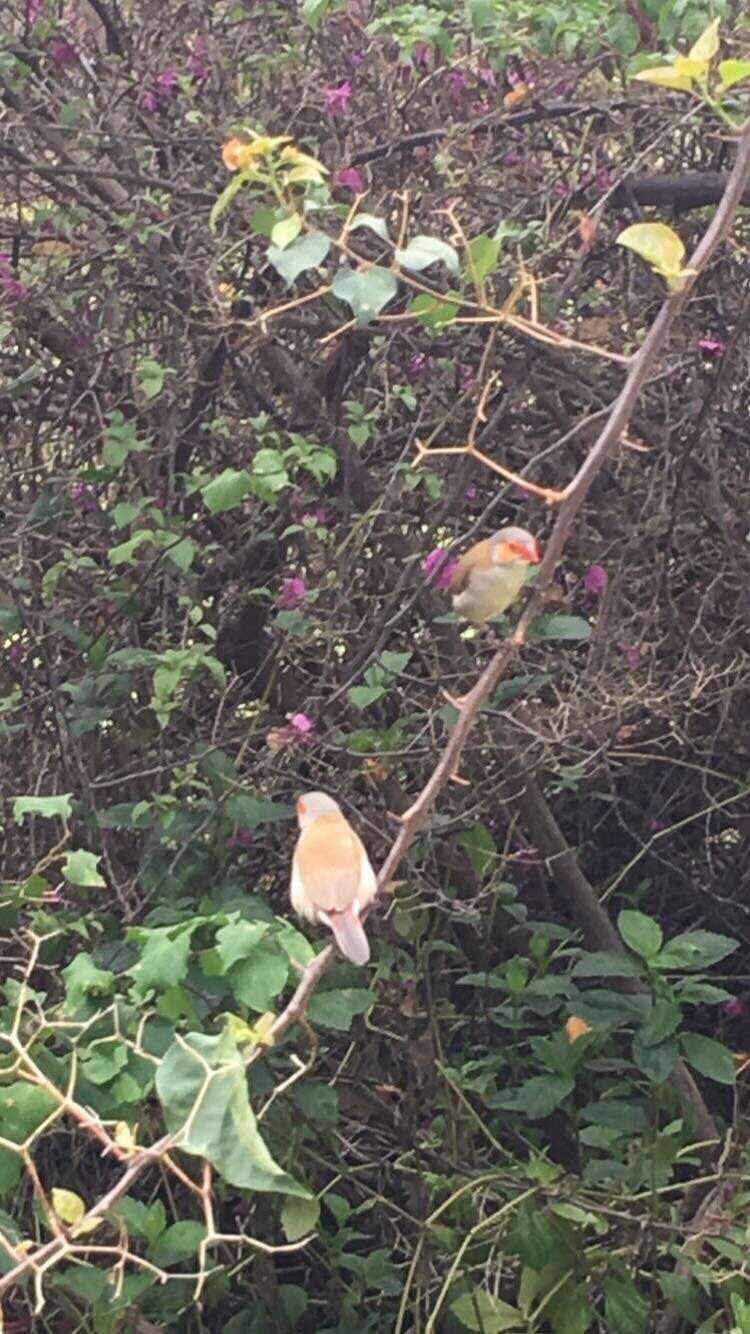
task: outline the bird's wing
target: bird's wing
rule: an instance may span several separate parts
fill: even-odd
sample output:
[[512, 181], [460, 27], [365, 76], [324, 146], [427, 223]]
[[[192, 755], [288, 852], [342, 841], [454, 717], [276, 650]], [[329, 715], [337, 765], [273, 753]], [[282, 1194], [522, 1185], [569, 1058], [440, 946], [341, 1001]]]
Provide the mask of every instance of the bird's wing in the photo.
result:
[[363, 845], [345, 818], [337, 813], [318, 817], [301, 832], [295, 855], [296, 866], [307, 896], [317, 908], [326, 912], [345, 910], [359, 894], [363, 876], [363, 859], [367, 860]]
[[471, 547], [460, 559], [449, 584], [449, 591], [453, 594], [459, 594], [465, 589], [472, 569], [476, 566], [484, 567], [491, 565], [491, 556], [490, 539], [486, 539]]

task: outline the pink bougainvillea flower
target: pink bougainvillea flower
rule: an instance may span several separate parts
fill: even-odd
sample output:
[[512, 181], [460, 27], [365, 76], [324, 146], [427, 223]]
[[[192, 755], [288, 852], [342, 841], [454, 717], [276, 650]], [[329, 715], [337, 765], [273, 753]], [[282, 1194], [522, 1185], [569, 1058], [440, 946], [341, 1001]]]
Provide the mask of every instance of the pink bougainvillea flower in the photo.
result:
[[326, 112], [330, 115], [346, 114], [348, 109], [348, 102], [352, 94], [352, 84], [348, 79], [337, 86], [330, 86], [324, 90], [324, 104]]
[[467, 80], [465, 72], [460, 69], [448, 71], [446, 78], [448, 85], [453, 96], [458, 96], [463, 92], [467, 85]]
[[591, 565], [585, 575], [583, 580], [585, 591], [592, 596], [598, 596], [602, 595], [606, 592], [608, 583], [608, 574], [605, 568], [598, 564]]
[[725, 1002], [722, 1008], [725, 1015], [731, 1018], [735, 1018], [740, 1017], [746, 1014], [748, 1008], [746, 998], [740, 997], [734, 997]]
[[307, 590], [304, 578], [298, 576], [283, 580], [281, 591], [277, 599], [277, 605], [282, 608], [289, 609], [296, 607], [306, 596]]
[[50, 53], [55, 64], [60, 67], [64, 67], [75, 63], [77, 56], [75, 47], [67, 40], [61, 37], [55, 37], [51, 43], [50, 48]]
[[647, 826], [650, 832], [657, 832], [665, 828], [664, 823], [654, 818], [650, 818], [647, 823]]
[[350, 166], [338, 170], [335, 174], [333, 180], [336, 185], [350, 190], [354, 192], [361, 192], [364, 185], [364, 181], [362, 175], [358, 169]]
[[288, 715], [291, 728], [301, 735], [306, 736], [314, 730], [315, 724], [313, 720], [307, 715], [302, 712]]
[[466, 499], [471, 500], [475, 500], [478, 494], [477, 487], [471, 484], [466, 490], [465, 495]]
[[427, 582], [437, 589], [447, 589], [458, 563], [457, 559], [449, 558], [444, 548], [434, 548], [422, 562], [422, 570]]
[[475, 381], [475, 372], [472, 366], [465, 364], [461, 364], [457, 367], [459, 374], [459, 386], [462, 391], [466, 391], [472, 387]]
[[698, 348], [710, 355], [717, 356], [723, 355], [726, 350], [726, 344], [723, 340], [707, 338], [698, 340]]
[[142, 94], [141, 103], [143, 109], [150, 113], [157, 111], [160, 105], [160, 98], [158, 93], [152, 89], [148, 89]]
[[26, 0], [25, 13], [25, 21], [27, 25], [32, 26], [43, 13], [45, 0]]
[[496, 86], [497, 81], [495, 71], [490, 67], [486, 67], [479, 70], [479, 76], [481, 80], [489, 86], [492, 87]]
[[523, 161], [523, 154], [517, 150], [511, 150], [502, 157], [502, 164], [508, 166], [513, 166], [517, 165]]
[[636, 670], [640, 664], [641, 656], [641, 650], [640, 645], [627, 645], [621, 642], [617, 646], [631, 670]]
[[198, 81], [204, 80], [209, 72], [209, 66], [207, 58], [208, 46], [207, 38], [203, 35], [197, 35], [192, 42], [186, 64], [187, 72]]
[[358, 67], [366, 63], [367, 58], [364, 52], [359, 51], [351, 54], [350, 59], [353, 66]]

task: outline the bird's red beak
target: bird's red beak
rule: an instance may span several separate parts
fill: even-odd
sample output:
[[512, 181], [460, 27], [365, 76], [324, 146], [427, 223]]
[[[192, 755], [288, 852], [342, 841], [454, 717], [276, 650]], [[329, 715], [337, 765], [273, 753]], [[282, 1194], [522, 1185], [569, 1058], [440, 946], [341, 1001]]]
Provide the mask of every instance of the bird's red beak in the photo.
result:
[[529, 544], [511, 541], [507, 544], [513, 552], [529, 563], [534, 564], [539, 563], [541, 559], [539, 548], [536, 542]]

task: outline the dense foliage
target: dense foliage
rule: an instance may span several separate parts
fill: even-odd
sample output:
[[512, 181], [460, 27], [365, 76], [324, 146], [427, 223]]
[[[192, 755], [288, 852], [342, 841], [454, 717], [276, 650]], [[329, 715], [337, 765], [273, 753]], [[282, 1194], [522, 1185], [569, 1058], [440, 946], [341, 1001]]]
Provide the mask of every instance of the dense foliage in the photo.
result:
[[518, 522], [545, 540], [558, 502], [607, 418], [629, 363], [721, 200], [748, 108], [750, 20], [739, 2], [566, 0], [302, 1], [7, 0], [0, 18], [0, 476], [0, 735], [3, 741], [0, 1008], [0, 1301], [7, 1331], [433, 1332], [750, 1331], [743, 1064], [748, 900], [750, 561], [748, 209], [741, 207], [652, 372], [614, 462], [600, 470], [567, 541], [555, 583], [369, 924], [374, 963], [362, 970], [338, 961], [318, 978], [303, 1015], [284, 1010], [322, 941], [287, 915], [295, 795], [312, 787], [337, 794], [379, 866], [457, 721], [442, 692], [467, 689], [492, 653], [494, 631], [465, 631], [451, 614], [438, 552]]

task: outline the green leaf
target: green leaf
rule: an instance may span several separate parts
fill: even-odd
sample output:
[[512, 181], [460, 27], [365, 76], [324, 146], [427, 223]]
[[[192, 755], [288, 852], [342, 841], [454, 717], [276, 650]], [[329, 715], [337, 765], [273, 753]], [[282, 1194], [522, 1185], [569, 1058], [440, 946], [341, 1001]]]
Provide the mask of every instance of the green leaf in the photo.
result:
[[298, 237], [302, 227], [302, 220], [299, 214], [294, 212], [275, 224], [271, 233], [272, 245], [282, 252]]
[[141, 997], [153, 989], [162, 992], [182, 981], [187, 973], [191, 936], [198, 923], [190, 923], [179, 927], [135, 928], [128, 933], [130, 938], [140, 941], [144, 945], [140, 960], [127, 971], [127, 975], [134, 979], [136, 993]]
[[606, 1099], [588, 1104], [581, 1109], [580, 1115], [582, 1119], [592, 1124], [614, 1130], [630, 1135], [645, 1131], [648, 1125], [648, 1119], [644, 1108], [636, 1102], [622, 1099]]
[[2, 1136], [13, 1143], [20, 1144], [33, 1135], [59, 1103], [43, 1089], [33, 1086], [24, 1080], [0, 1086], [0, 1120], [2, 1124]]
[[380, 699], [388, 692], [381, 686], [359, 686], [350, 688], [347, 693], [350, 702], [357, 708], [363, 709]]
[[304, 22], [313, 29], [322, 20], [332, 7], [333, 0], [303, 0], [301, 11], [301, 16]]
[[646, 960], [653, 958], [660, 950], [663, 939], [663, 934], [661, 929], [654, 919], [640, 912], [632, 910], [622, 910], [618, 917], [618, 929], [626, 945]]
[[421, 293], [411, 303], [408, 308], [408, 313], [419, 321], [422, 326], [433, 332], [438, 331], [443, 328], [453, 320], [457, 314], [460, 307], [457, 302]]
[[66, 821], [71, 818], [72, 810], [71, 802], [72, 792], [55, 796], [45, 797], [20, 796], [13, 799], [13, 818], [17, 824], [21, 824], [26, 815], [37, 815], [47, 818], [59, 817]]
[[655, 1084], [662, 1084], [673, 1072], [679, 1055], [677, 1043], [672, 1037], [661, 1043], [648, 1046], [642, 1041], [640, 1034], [636, 1034], [633, 1039], [632, 1048], [633, 1059], [637, 1067]]
[[205, 1224], [192, 1220], [181, 1220], [168, 1227], [149, 1248], [149, 1256], [158, 1265], [168, 1265], [177, 1263], [197, 1254], [201, 1243], [206, 1235]]
[[466, 276], [482, 285], [486, 279], [496, 266], [502, 245], [502, 239], [484, 234], [480, 234], [472, 239], [468, 245], [468, 252], [465, 258], [465, 270]]
[[395, 296], [399, 285], [394, 274], [388, 269], [376, 266], [366, 270], [356, 270], [346, 267], [339, 269], [333, 280], [332, 287], [333, 295], [350, 306], [358, 328], [367, 325]]
[[388, 240], [389, 236], [387, 226], [383, 219], [368, 213], [359, 213], [351, 224], [348, 229], [350, 233], [363, 228], [373, 231], [373, 232], [384, 240]]
[[355, 1016], [367, 1012], [374, 1004], [377, 998], [373, 990], [348, 988], [314, 993], [308, 1005], [307, 1014], [311, 1024], [344, 1031], [348, 1031]]
[[704, 1076], [724, 1084], [733, 1085], [735, 1081], [735, 1065], [733, 1055], [725, 1046], [711, 1038], [692, 1033], [682, 1033], [680, 1041], [685, 1058], [689, 1064]]
[[508, 1249], [510, 1253], [519, 1257], [523, 1264], [540, 1272], [559, 1250], [560, 1242], [554, 1222], [549, 1215], [535, 1206], [525, 1204], [517, 1211], [508, 1240]]
[[170, 1047], [157, 1070], [156, 1089], [162, 1104], [168, 1129], [179, 1136], [180, 1147], [187, 1153], [206, 1158], [229, 1184], [245, 1189], [308, 1196], [308, 1192], [281, 1169], [271, 1156], [258, 1130], [249, 1100], [245, 1066], [236, 1045], [225, 1032], [219, 1038], [191, 1032]]
[[701, 1303], [700, 1298], [700, 1289], [694, 1280], [687, 1276], [674, 1273], [662, 1273], [657, 1276], [662, 1291], [669, 1302], [673, 1303], [678, 1311], [688, 1323], [690, 1328], [697, 1328], [699, 1323]]
[[267, 253], [268, 260], [284, 280], [290, 288], [302, 272], [322, 264], [329, 252], [331, 243], [329, 237], [321, 232], [313, 232], [305, 236], [298, 238], [283, 250], [272, 244]]
[[573, 975], [578, 977], [601, 976], [638, 977], [642, 976], [642, 969], [636, 960], [623, 952], [615, 951], [592, 951], [582, 955], [573, 967]]
[[605, 1279], [604, 1284], [606, 1325], [608, 1334], [644, 1334], [648, 1327], [649, 1307], [631, 1278], [613, 1278]]
[[435, 263], [443, 263], [453, 275], [459, 272], [459, 257], [453, 246], [439, 239], [424, 235], [420, 235], [413, 238], [405, 249], [395, 249], [395, 261], [408, 270], [420, 272]]
[[412, 656], [412, 652], [396, 652], [387, 650], [382, 652], [378, 661], [385, 670], [395, 675], [403, 672], [410, 661]]
[[459, 837], [459, 846], [466, 851], [474, 871], [478, 878], [483, 878], [493, 870], [498, 863], [498, 855], [495, 840], [489, 828], [482, 824], [474, 824]]
[[[173, 543], [166, 548], [166, 555], [178, 569], [184, 572], [189, 569], [195, 557], [197, 549], [194, 543], [188, 538], [184, 538], [179, 541]], [[171, 533], [170, 538], [175, 537]]]
[[270, 948], [265, 945], [255, 950], [251, 956], [235, 965], [230, 974], [230, 983], [233, 994], [242, 1003], [254, 1010], [263, 1013], [269, 1009], [274, 999], [283, 991], [289, 977], [289, 961], [279, 953], [278, 947]]
[[466, 1329], [484, 1334], [501, 1334], [505, 1331], [522, 1330], [527, 1328], [527, 1321], [520, 1311], [482, 1288], [474, 1288], [451, 1303], [450, 1309], [452, 1313]]
[[241, 171], [234, 174], [225, 188], [216, 200], [209, 214], [209, 230], [215, 231], [217, 222], [234, 198], [245, 185], [250, 178], [248, 173]]
[[573, 1080], [565, 1076], [549, 1074], [531, 1077], [517, 1089], [509, 1094], [493, 1097], [489, 1101], [491, 1106], [520, 1112], [532, 1119], [538, 1119], [548, 1115], [563, 1102], [573, 1089]]
[[260, 206], [253, 211], [250, 220], [250, 230], [254, 233], [264, 236], [269, 239], [273, 230], [274, 225], [279, 219], [277, 215], [277, 210], [269, 207]]
[[675, 278], [681, 273], [685, 252], [685, 247], [680, 237], [668, 226], [662, 223], [639, 223], [626, 228], [616, 239], [616, 243], [631, 250], [647, 262], [658, 273], [668, 278]]
[[152, 399], [156, 397], [162, 392], [167, 375], [171, 373], [170, 370], [151, 358], [142, 358], [137, 361], [136, 368], [136, 376], [141, 389], [147, 399]]
[[252, 488], [252, 480], [250, 474], [245, 470], [226, 469], [205, 486], [201, 490], [202, 497], [208, 509], [215, 514], [231, 508], [239, 504]]
[[69, 883], [84, 887], [106, 887], [106, 882], [98, 870], [98, 864], [101, 860], [101, 856], [84, 850], [78, 850], [68, 853], [63, 864], [63, 875]]
[[539, 615], [532, 620], [527, 631], [527, 641], [532, 642], [542, 640], [567, 640], [580, 641], [587, 640], [591, 634], [591, 627], [588, 621], [580, 617], [554, 613]]
[[108, 558], [112, 564], [129, 563], [133, 560], [134, 554], [143, 543], [155, 541], [156, 535], [153, 530], [141, 529], [124, 542], [109, 549]]
[[739, 82], [750, 77], [750, 61], [729, 59], [719, 63], [718, 70], [721, 81], [721, 92], [725, 91]]
[[11, 605], [0, 606], [0, 633], [5, 634], [11, 634], [19, 630], [22, 624], [21, 616], [15, 606]]
[[130, 1234], [154, 1243], [166, 1228], [166, 1213], [162, 1201], [156, 1200], [150, 1207], [128, 1195], [115, 1204], [110, 1212], [115, 1221], [122, 1224]]
[[657, 999], [654, 1003], [650, 1014], [640, 1030], [641, 1041], [647, 1046], [656, 1045], [672, 1035], [678, 1028], [682, 1018], [682, 1011], [679, 1005], [670, 1000], [664, 999]]
[[705, 969], [720, 961], [736, 950], [740, 943], [735, 939], [716, 933], [700, 930], [679, 934], [669, 940], [657, 958], [653, 962], [656, 967], [667, 969]]
[[216, 933], [216, 948], [225, 970], [229, 970], [236, 963], [252, 956], [260, 942], [271, 927], [269, 922], [233, 920]]
[[113, 990], [115, 979], [114, 973], [98, 968], [89, 954], [83, 952], [76, 955], [69, 965], [61, 971], [65, 980], [66, 992], [66, 1008], [69, 1013], [75, 1013], [89, 996], [102, 996], [108, 994]]
[[319, 1220], [321, 1207], [319, 1199], [314, 1197], [307, 1199], [290, 1196], [285, 1200], [281, 1213], [281, 1220], [283, 1229], [288, 1241], [293, 1242], [313, 1231], [317, 1226]]

